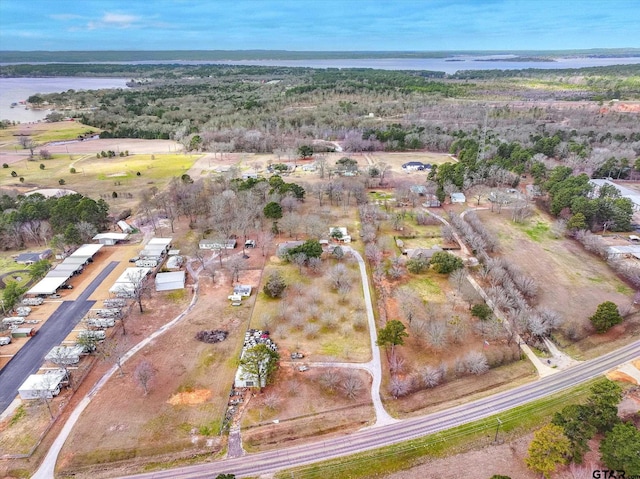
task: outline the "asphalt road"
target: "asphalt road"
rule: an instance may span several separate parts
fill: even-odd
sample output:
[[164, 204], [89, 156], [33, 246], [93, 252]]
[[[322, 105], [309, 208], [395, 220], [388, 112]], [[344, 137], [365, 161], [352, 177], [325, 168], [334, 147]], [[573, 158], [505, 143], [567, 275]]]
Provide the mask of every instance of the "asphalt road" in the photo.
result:
[[[221, 473], [232, 473], [239, 477], [253, 476], [271, 473], [288, 468], [344, 456], [393, 444], [441, 431], [496, 414], [574, 386], [593, 378], [634, 359], [640, 357], [640, 340], [627, 346], [595, 359], [583, 362], [555, 374], [517, 388], [439, 412], [378, 427], [365, 429], [341, 438], [329, 439], [309, 444], [262, 453], [243, 455], [243, 457], [125, 477], [138, 479], [165, 478], [212, 478]], [[332, 475], [327, 470], [327, 478]]]
[[0, 372], [0, 412], [4, 411], [11, 403], [18, 393], [18, 389], [29, 375], [34, 374], [41, 366], [47, 353], [55, 346], [59, 345], [73, 329], [96, 302], [86, 300], [119, 263], [111, 261], [79, 296], [76, 301], [64, 301], [38, 331], [36, 335], [27, 342]]

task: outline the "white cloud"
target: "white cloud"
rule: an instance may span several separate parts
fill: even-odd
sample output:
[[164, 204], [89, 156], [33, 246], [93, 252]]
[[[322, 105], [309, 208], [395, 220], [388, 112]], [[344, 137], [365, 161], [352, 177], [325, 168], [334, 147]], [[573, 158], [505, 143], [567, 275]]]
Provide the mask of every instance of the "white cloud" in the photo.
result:
[[132, 15], [116, 13], [105, 13], [102, 19], [102, 23], [121, 28], [126, 28], [130, 26], [138, 20], [138, 17]]

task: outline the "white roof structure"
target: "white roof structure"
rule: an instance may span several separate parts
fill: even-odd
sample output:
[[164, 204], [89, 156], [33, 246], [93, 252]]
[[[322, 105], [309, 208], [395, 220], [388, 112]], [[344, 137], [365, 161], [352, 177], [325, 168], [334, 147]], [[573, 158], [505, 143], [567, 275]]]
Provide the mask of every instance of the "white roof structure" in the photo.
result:
[[626, 198], [632, 201], [635, 210], [640, 209], [640, 193], [637, 192], [631, 189], [617, 184], [609, 180], [603, 179], [593, 179], [588, 181], [595, 186], [596, 190], [605, 185], [609, 185], [615, 187], [620, 193], [621, 197]]
[[55, 294], [58, 288], [64, 284], [69, 278], [71, 274], [68, 274], [62, 277], [54, 277], [48, 276], [44, 278], [31, 288], [26, 294], [31, 295], [48, 295]]
[[84, 352], [84, 348], [81, 346], [56, 346], [50, 350], [50, 352], [45, 356], [45, 360], [61, 365], [67, 365], [76, 364], [79, 360], [80, 355]]
[[95, 240], [108, 239], [119, 241], [125, 240], [129, 237], [129, 233], [115, 233], [111, 232], [109, 233], [103, 233], [97, 234], [91, 239]]
[[161, 245], [166, 248], [166, 247], [170, 246], [171, 242], [172, 242], [172, 238], [151, 238], [147, 244], [147, 246], [152, 245]]
[[180, 271], [176, 272], [157, 273], [155, 280], [156, 291], [164, 291], [180, 289], [184, 289], [185, 279], [185, 271]]
[[131, 226], [123, 220], [121, 220], [117, 222], [118, 227], [125, 233], [129, 233], [133, 231], [133, 227]]
[[94, 256], [104, 245], [100, 244], [84, 244], [78, 248], [75, 252], [70, 255], [70, 257], [83, 257], [90, 258]]
[[453, 193], [449, 196], [451, 196], [451, 202], [454, 203], [462, 203], [466, 202], [466, 198], [464, 194], [459, 192], [457, 193]]
[[147, 245], [139, 254], [140, 257], [152, 257], [154, 258], [162, 256], [166, 250], [164, 246], [160, 245]]
[[87, 258], [85, 257], [78, 256], [72, 257], [74, 256], [68, 256], [70, 257], [65, 258], [61, 264], [79, 264], [81, 265], [87, 263]]
[[43, 396], [50, 398], [57, 394], [59, 391], [60, 384], [65, 378], [66, 374], [64, 370], [60, 369], [61, 370], [50, 370], [43, 374], [35, 374], [28, 376], [18, 390], [19, 394], [22, 399], [36, 399]]
[[126, 268], [126, 269], [115, 282], [108, 292], [116, 294], [126, 292], [132, 292], [136, 286], [135, 282], [143, 281], [151, 271], [151, 268], [144, 267], [140, 268], [135, 267]]

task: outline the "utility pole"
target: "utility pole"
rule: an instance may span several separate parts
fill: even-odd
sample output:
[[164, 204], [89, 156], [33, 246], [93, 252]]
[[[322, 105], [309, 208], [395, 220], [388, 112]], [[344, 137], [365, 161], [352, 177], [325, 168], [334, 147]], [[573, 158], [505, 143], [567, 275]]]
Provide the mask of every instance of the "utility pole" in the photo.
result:
[[497, 440], [499, 429], [502, 423], [502, 422], [498, 417], [497, 419], [497, 423], [495, 435], [494, 440], [494, 444], [497, 444]]

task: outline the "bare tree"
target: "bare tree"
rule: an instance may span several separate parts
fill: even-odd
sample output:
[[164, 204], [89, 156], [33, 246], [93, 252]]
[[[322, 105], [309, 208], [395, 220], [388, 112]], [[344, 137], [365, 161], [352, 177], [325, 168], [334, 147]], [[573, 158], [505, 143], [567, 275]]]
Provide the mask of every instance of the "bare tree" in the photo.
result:
[[271, 410], [276, 410], [281, 401], [281, 397], [277, 393], [273, 391], [268, 391], [264, 396], [262, 400], [265, 407]]
[[359, 377], [353, 372], [349, 372], [345, 378], [342, 382], [340, 386], [343, 392], [347, 398], [351, 399], [355, 399], [361, 390], [362, 390], [363, 384]]
[[134, 377], [136, 381], [142, 388], [145, 396], [147, 396], [149, 391], [150, 384], [155, 376], [155, 371], [151, 363], [148, 360], [144, 359], [139, 362], [135, 369], [134, 373]]
[[230, 258], [229, 258], [226, 264], [227, 269], [230, 273], [231, 277], [231, 285], [239, 281], [240, 272], [246, 269], [247, 260], [241, 255], [236, 255]]
[[124, 372], [122, 368], [122, 360], [129, 348], [128, 341], [124, 336], [119, 338], [113, 338], [108, 341], [103, 342], [97, 350], [99, 356], [103, 361], [107, 361], [116, 365], [119, 371], [120, 377], [124, 376]]
[[398, 376], [393, 376], [389, 384], [389, 391], [394, 398], [403, 397], [410, 393], [411, 389], [411, 383], [410, 379], [399, 378]]
[[[147, 277], [147, 272], [141, 268], [139, 269], [133, 270], [126, 274], [131, 286], [129, 290], [130, 295], [138, 304], [140, 313], [144, 313], [142, 301], [150, 292], [151, 285], [150, 284]], [[123, 323], [123, 331], [126, 335], [124, 328], [124, 320]]]
[[349, 291], [351, 290], [353, 283], [352, 278], [347, 268], [344, 264], [340, 263], [334, 266], [330, 269], [328, 273], [328, 277], [330, 281], [333, 288], [338, 291], [344, 290]]
[[404, 371], [405, 364], [405, 360], [399, 354], [393, 354], [389, 359], [389, 369], [392, 375], [398, 374]]
[[331, 392], [335, 391], [338, 387], [341, 379], [340, 375], [336, 369], [327, 369], [320, 375], [319, 380], [321, 385]]
[[477, 351], [469, 351], [464, 357], [464, 363], [465, 371], [470, 374], [479, 375], [486, 373], [489, 369], [488, 361], [484, 353]]
[[426, 388], [431, 388], [435, 387], [443, 382], [446, 374], [446, 366], [443, 362], [438, 366], [427, 366], [423, 369], [422, 374], [422, 379], [424, 384]]

